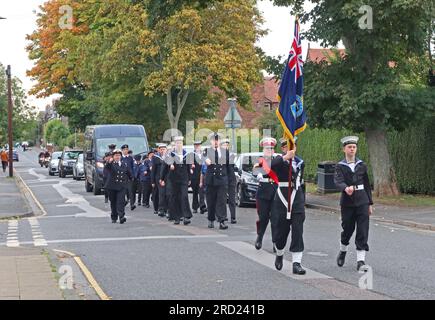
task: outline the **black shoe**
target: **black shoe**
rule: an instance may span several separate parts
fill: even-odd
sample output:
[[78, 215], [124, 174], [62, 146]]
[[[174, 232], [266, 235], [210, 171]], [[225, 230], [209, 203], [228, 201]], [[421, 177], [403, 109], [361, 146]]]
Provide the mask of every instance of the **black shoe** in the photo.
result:
[[198, 212], [198, 210], [193, 210], [193, 212], [192, 210], [193, 214], [197, 214]]
[[204, 212], [204, 213], [209, 211], [207, 210], [209, 209], [205, 208], [201, 210]]
[[183, 220], [183, 224], [186, 225], [190, 224], [191, 223], [190, 219], [186, 218]]
[[346, 252], [344, 251], [340, 251], [337, 257], [337, 264], [340, 268], [341, 267], [343, 266], [345, 262]]
[[159, 211], [158, 216], [160, 217], [164, 217], [165, 216], [165, 212], [163, 211]]
[[157, 215], [158, 213], [158, 211], [154, 211], [154, 214]]
[[258, 251], [259, 250], [262, 248], [262, 242], [263, 236], [259, 235], [258, 234], [255, 242], [255, 247]]
[[275, 259], [275, 266], [277, 270], [281, 270], [283, 266], [283, 256], [279, 256], [277, 255]]
[[236, 224], [237, 222], [237, 220], [235, 219], [231, 219], [231, 224]]
[[209, 221], [208, 226], [208, 228], [214, 228], [214, 222], [213, 221]]
[[127, 220], [125, 217], [120, 219], [120, 224], [124, 224]]
[[141, 206], [142, 205], [141, 202], [138, 202], [138, 206]]
[[306, 270], [302, 268], [300, 263], [293, 263], [293, 274], [303, 275], [306, 274]]
[[365, 263], [364, 261], [357, 261], [357, 271], [359, 271], [361, 267], [362, 267], [366, 264]]
[[136, 209], [136, 205], [134, 205], [131, 207], [131, 211], [135, 210]]
[[112, 220], [112, 223], [117, 223], [117, 220]]
[[180, 220], [175, 220], [174, 223], [174, 225], [179, 225], [180, 224]]
[[146, 207], [146, 208], [150, 208], [150, 205], [146, 204], [142, 205]]
[[224, 230], [228, 229], [228, 227], [225, 223], [225, 221], [221, 221], [219, 227], [219, 229]]
[[205, 212], [205, 211], [201, 209], [200, 212], [200, 214], [204, 214]]

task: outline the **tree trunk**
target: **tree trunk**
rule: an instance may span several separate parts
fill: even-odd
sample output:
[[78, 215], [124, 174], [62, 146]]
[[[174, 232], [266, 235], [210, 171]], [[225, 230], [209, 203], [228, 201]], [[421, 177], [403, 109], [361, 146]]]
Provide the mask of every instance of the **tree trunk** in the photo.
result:
[[178, 129], [179, 120], [183, 109], [185, 105], [190, 92], [189, 90], [180, 90], [177, 94], [175, 108], [176, 106], [176, 112], [174, 116], [173, 109], [174, 105], [172, 104], [174, 103], [172, 95], [172, 88], [169, 88], [166, 93], [167, 97], [167, 113], [171, 128], [172, 129]]
[[399, 195], [399, 190], [398, 190], [396, 177], [389, 153], [388, 148], [387, 136], [384, 129], [379, 129], [366, 128], [365, 132], [369, 151], [370, 161], [373, 173], [374, 195], [377, 196], [384, 196]]

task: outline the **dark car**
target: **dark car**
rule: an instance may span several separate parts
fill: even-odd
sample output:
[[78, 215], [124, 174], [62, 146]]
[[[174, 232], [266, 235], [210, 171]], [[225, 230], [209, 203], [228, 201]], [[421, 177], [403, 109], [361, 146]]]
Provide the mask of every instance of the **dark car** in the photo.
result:
[[79, 155], [83, 153], [83, 151], [81, 150], [65, 150], [59, 158], [59, 170], [58, 168], [59, 173], [59, 177], [65, 178], [67, 174], [68, 175], [72, 175], [73, 173], [73, 167], [76, 162]]
[[243, 153], [238, 155], [235, 161], [235, 164], [238, 169], [238, 173], [236, 175], [237, 182], [236, 187], [236, 203], [240, 208], [249, 204], [255, 204], [256, 200], [256, 193], [259, 187], [259, 183], [257, 179], [253, 174], [253, 168], [254, 164], [258, 162], [258, 159], [264, 154], [261, 152], [254, 153]]
[[108, 150], [108, 145], [115, 144], [118, 149], [126, 143], [136, 156], [138, 154], [143, 155], [147, 153], [148, 149], [148, 142], [145, 130], [142, 125], [135, 125], [117, 124], [115, 125], [103, 125], [87, 126], [85, 133], [85, 151], [84, 164], [85, 188], [87, 192], [92, 192], [96, 195], [100, 195], [103, 188], [103, 170], [104, 166], [103, 159], [105, 154]]

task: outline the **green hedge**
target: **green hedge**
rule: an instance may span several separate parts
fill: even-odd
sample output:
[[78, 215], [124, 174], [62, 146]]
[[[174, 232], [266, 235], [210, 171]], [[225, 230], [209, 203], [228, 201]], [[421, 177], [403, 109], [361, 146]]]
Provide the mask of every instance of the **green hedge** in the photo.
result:
[[[402, 192], [408, 193], [435, 194], [435, 117], [427, 120], [418, 127], [411, 128], [402, 132], [391, 132], [388, 134], [390, 154], [395, 168], [399, 187]], [[300, 139], [298, 145], [298, 154], [304, 159], [306, 166], [306, 171], [305, 176], [308, 181], [315, 181], [318, 163], [322, 161], [337, 161], [343, 158], [343, 155], [340, 143], [340, 139], [347, 135], [353, 135], [356, 133], [345, 130], [313, 129], [309, 128], [300, 135]], [[372, 176], [367, 146], [364, 133], [358, 133], [359, 139], [358, 157], [368, 163], [370, 179]]]

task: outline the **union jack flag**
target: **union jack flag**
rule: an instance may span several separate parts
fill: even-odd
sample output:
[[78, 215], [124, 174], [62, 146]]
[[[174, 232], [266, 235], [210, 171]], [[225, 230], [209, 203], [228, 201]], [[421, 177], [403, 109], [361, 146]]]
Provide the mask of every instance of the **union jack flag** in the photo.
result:
[[278, 93], [280, 101], [280, 104], [275, 113], [284, 129], [284, 136], [294, 144], [294, 137], [306, 129], [306, 114], [303, 102], [303, 69], [302, 50], [300, 36], [300, 26], [297, 18], [295, 21], [294, 37], [288, 59], [283, 74]]

